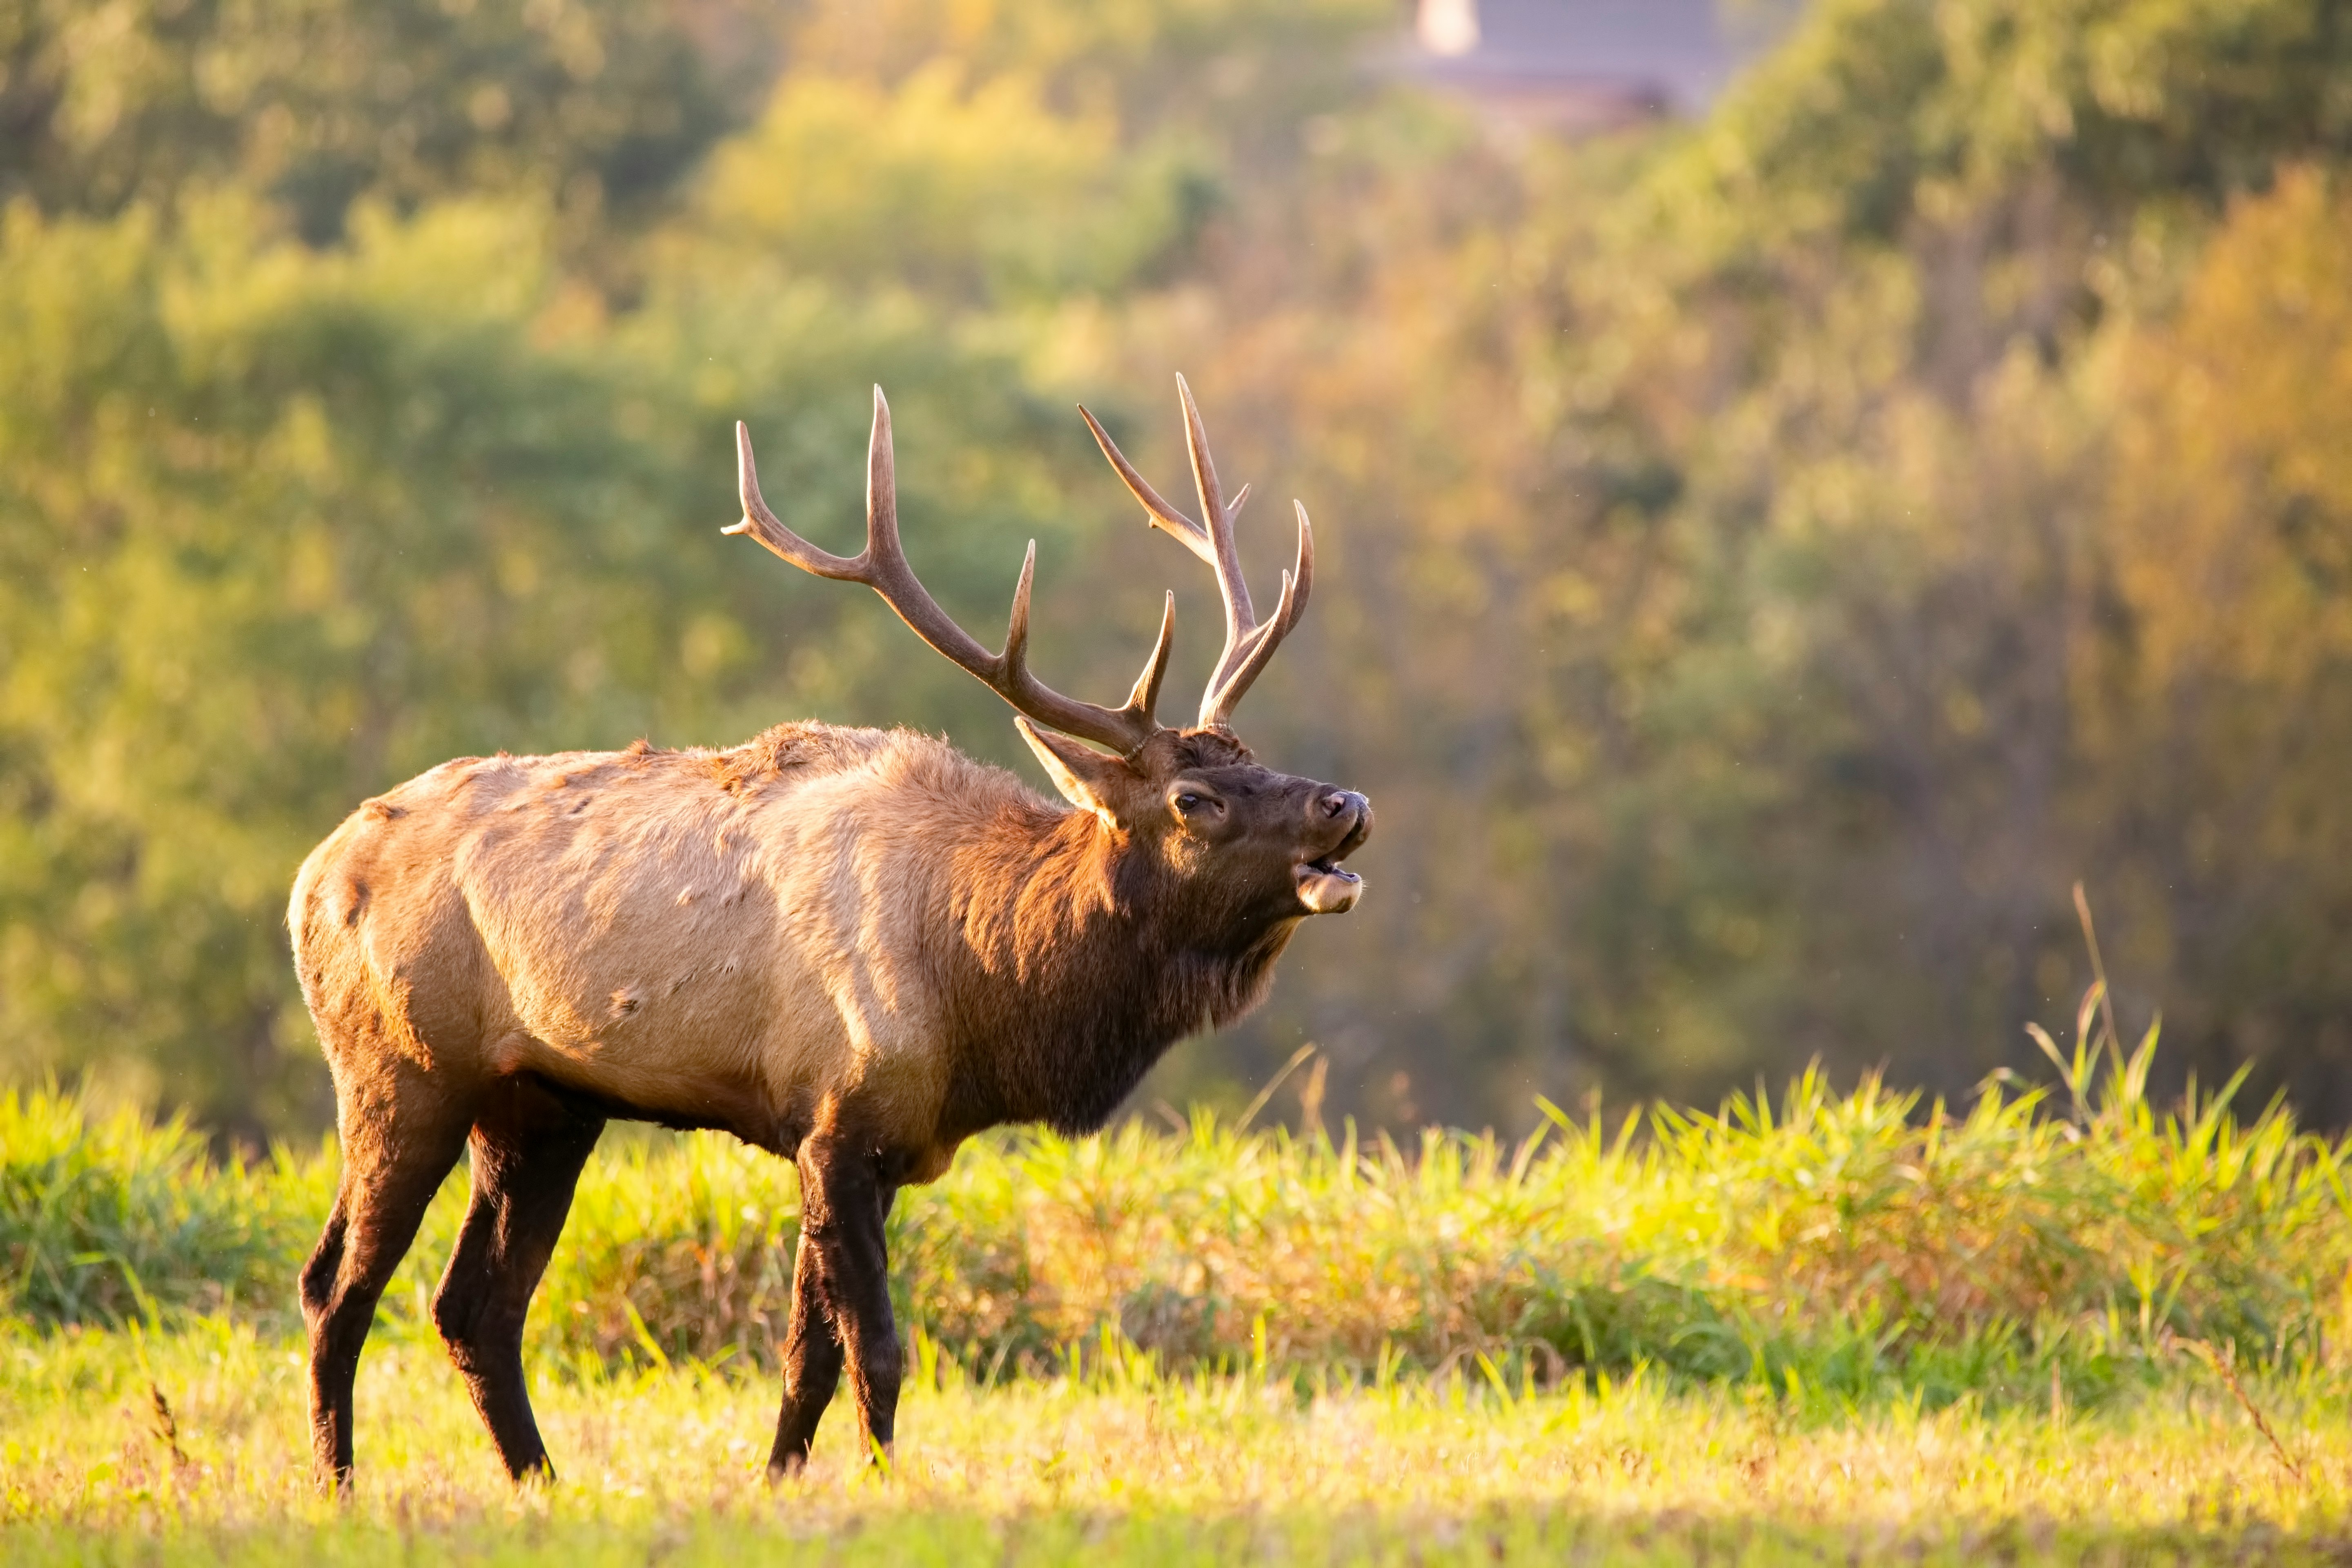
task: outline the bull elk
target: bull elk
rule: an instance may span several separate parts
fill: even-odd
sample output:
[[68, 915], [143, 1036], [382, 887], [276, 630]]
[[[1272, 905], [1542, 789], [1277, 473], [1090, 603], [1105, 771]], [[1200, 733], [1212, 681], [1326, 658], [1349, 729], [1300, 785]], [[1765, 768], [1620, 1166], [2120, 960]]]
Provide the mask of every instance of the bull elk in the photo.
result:
[[866, 549], [854, 559], [828, 554], [783, 526], [761, 499], [749, 435], [738, 425], [740, 532], [808, 573], [871, 586], [927, 643], [998, 692], [1069, 810], [924, 734], [787, 722], [730, 750], [655, 749], [450, 761], [362, 805], [304, 861], [289, 908], [297, 969], [336, 1088], [342, 1171], [330, 1218], [299, 1280], [309, 1333], [312, 1444], [321, 1483], [339, 1488], [352, 1472], [353, 1376], [376, 1304], [438, 1186], [470, 1144], [470, 1203], [431, 1311], [503, 1461], [518, 1480], [551, 1468], [527, 1396], [520, 1349], [526, 1310], [568, 1214], [578, 1176], [610, 1117], [724, 1131], [796, 1163], [803, 1199], [772, 1477], [799, 1471], [845, 1364], [865, 1437], [883, 1451], [892, 1443], [902, 1363], [887, 1289], [884, 1221], [898, 1189], [944, 1173], [961, 1141], [1001, 1123], [1040, 1121], [1071, 1133], [1097, 1129], [1175, 1040], [1251, 1010], [1301, 919], [1352, 908], [1361, 885], [1339, 862], [1367, 839], [1372, 814], [1361, 795], [1261, 767], [1228, 726], [1234, 708], [1301, 617], [1313, 580], [1312, 535], [1299, 507], [1297, 557], [1270, 616], [1258, 619], [1234, 542], [1245, 490], [1226, 501], [1195, 405], [1178, 379], [1201, 519], [1164, 500], [1081, 409], [1106, 457], [1156, 524], [1213, 567], [1224, 605], [1225, 641], [1192, 728], [1155, 720], [1174, 624], [1171, 593], [1150, 656], [1123, 706], [1102, 708], [1048, 689], [1026, 665], [1034, 542], [1022, 568], [1003, 652], [986, 652], [922, 588], [899, 544], [888, 410], [877, 387], [868, 458]]

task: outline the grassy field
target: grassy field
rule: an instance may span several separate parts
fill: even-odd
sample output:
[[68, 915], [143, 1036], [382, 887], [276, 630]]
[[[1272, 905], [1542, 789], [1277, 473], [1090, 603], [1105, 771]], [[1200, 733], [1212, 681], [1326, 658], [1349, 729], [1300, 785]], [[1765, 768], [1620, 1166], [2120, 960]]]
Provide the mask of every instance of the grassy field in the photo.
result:
[[895, 1474], [870, 1475], [839, 1411], [807, 1479], [772, 1493], [759, 1478], [775, 1412], [772, 1346], [795, 1219], [789, 1168], [711, 1138], [618, 1140], [593, 1165], [531, 1324], [537, 1396], [562, 1481], [514, 1495], [423, 1319], [463, 1197], [455, 1177], [384, 1309], [361, 1376], [357, 1496], [322, 1502], [303, 1470], [301, 1360], [289, 1283], [332, 1184], [331, 1150], [221, 1164], [188, 1132], [48, 1092], [0, 1098], [0, 1555], [11, 1562], [407, 1561], [1210, 1562], [2342, 1562], [2352, 1547], [2352, 1239], [2342, 1143], [2301, 1132], [2279, 1108], [2241, 1119], [2221, 1092], [2159, 1111], [2143, 1093], [2150, 1042], [2136, 1053], [2053, 1050], [2063, 1081], [2053, 1094], [1994, 1083], [1964, 1109], [1803, 1078], [1776, 1102], [1736, 1099], [1717, 1114], [1558, 1115], [1528, 1144], [1433, 1132], [1415, 1145], [1194, 1121], [1081, 1141], [1012, 1135], [969, 1148], [947, 1180], [906, 1197], [891, 1224], [915, 1364]]
[[1814, 1415], [1755, 1386], [1675, 1388], [1651, 1373], [1529, 1394], [1476, 1373], [1314, 1392], [1246, 1373], [1169, 1379], [1137, 1356], [1102, 1358], [1090, 1372], [978, 1390], [942, 1357], [908, 1394], [897, 1471], [885, 1481], [866, 1472], [846, 1421], [826, 1430], [807, 1479], [772, 1493], [759, 1476], [776, 1402], [769, 1384], [692, 1368], [541, 1380], [540, 1406], [563, 1479], [547, 1490], [513, 1494], [438, 1349], [395, 1331], [368, 1358], [360, 1390], [362, 1483], [347, 1504], [319, 1500], [303, 1468], [299, 1363], [293, 1344], [213, 1320], [163, 1336], [60, 1334], [10, 1345], [0, 1396], [7, 1462], [0, 1551], [11, 1563], [328, 1561], [947, 1563], [1526, 1563], [2105, 1562], [2343, 1561], [2352, 1440], [2336, 1379], [2258, 1379], [2245, 1388], [2280, 1440], [2274, 1449], [2218, 1377], [2188, 1375], [2091, 1412], [1892, 1401]]

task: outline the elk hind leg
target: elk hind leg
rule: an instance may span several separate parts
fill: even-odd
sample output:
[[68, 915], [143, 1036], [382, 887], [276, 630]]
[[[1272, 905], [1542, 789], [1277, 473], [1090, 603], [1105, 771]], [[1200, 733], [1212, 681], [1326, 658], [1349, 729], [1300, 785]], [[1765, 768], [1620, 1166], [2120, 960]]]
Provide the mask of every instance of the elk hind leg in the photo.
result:
[[353, 1463], [352, 1396], [357, 1366], [377, 1303], [412, 1241], [425, 1212], [461, 1151], [465, 1124], [426, 1096], [394, 1094], [386, 1103], [348, 1099], [342, 1109], [341, 1171], [334, 1204], [320, 1241], [300, 1275], [300, 1294], [310, 1342], [310, 1405], [315, 1473], [321, 1486], [337, 1490], [348, 1485]]
[[580, 1173], [603, 1131], [604, 1119], [536, 1079], [513, 1077], [495, 1085], [470, 1133], [471, 1194], [467, 1214], [433, 1304], [434, 1320], [512, 1479], [552, 1479], [552, 1468], [530, 1404], [520, 1349], [528, 1308], [569, 1213]]

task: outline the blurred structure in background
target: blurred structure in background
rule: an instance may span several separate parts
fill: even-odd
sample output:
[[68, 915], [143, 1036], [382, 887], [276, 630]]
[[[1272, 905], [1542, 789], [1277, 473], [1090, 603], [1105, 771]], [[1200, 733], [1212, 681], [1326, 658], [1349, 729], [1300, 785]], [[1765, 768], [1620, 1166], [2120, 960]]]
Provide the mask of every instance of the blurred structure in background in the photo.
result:
[[1743, 59], [1754, 52], [1753, 29], [1742, 29], [1724, 13], [1720, 0], [1418, 0], [1412, 50], [1402, 62], [1405, 76], [1468, 104], [1485, 121], [1507, 135], [1581, 134], [1618, 129], [1665, 115], [1696, 116], [1710, 106]]

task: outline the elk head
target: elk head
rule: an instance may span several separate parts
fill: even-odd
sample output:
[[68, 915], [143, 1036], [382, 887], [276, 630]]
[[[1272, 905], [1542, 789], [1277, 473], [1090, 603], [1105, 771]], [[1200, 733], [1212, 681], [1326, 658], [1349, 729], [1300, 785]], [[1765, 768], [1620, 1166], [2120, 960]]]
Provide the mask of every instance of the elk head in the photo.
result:
[[761, 498], [748, 431], [737, 425], [741, 520], [723, 531], [749, 534], [778, 556], [818, 576], [868, 584], [934, 649], [982, 680], [1017, 710], [1016, 726], [1064, 797], [1217, 908], [1209, 912], [1240, 925], [1350, 910], [1362, 891], [1360, 879], [1339, 863], [1369, 837], [1372, 812], [1362, 795], [1263, 768], [1230, 729], [1231, 713], [1301, 616], [1312, 585], [1313, 540], [1304, 506], [1297, 504], [1297, 553], [1269, 617], [1257, 619], [1234, 544], [1234, 525], [1249, 487], [1225, 500], [1193, 397], [1180, 375], [1178, 384], [1202, 521], [1196, 521], [1167, 500], [1134, 469], [1090, 413], [1079, 409], [1104, 452], [1153, 524], [1181, 542], [1214, 571], [1225, 611], [1226, 639], [1191, 729], [1161, 725], [1154, 716], [1173, 635], [1174, 595], [1168, 594], [1157, 641], [1125, 704], [1114, 710], [1066, 697], [1042, 683], [1025, 664], [1035, 546], [1032, 540], [1018, 579], [1003, 651], [992, 654], [956, 624], [923, 588], [907, 562], [898, 531], [890, 413], [877, 387], [868, 464], [866, 549], [856, 558], [833, 556], [781, 524]]

